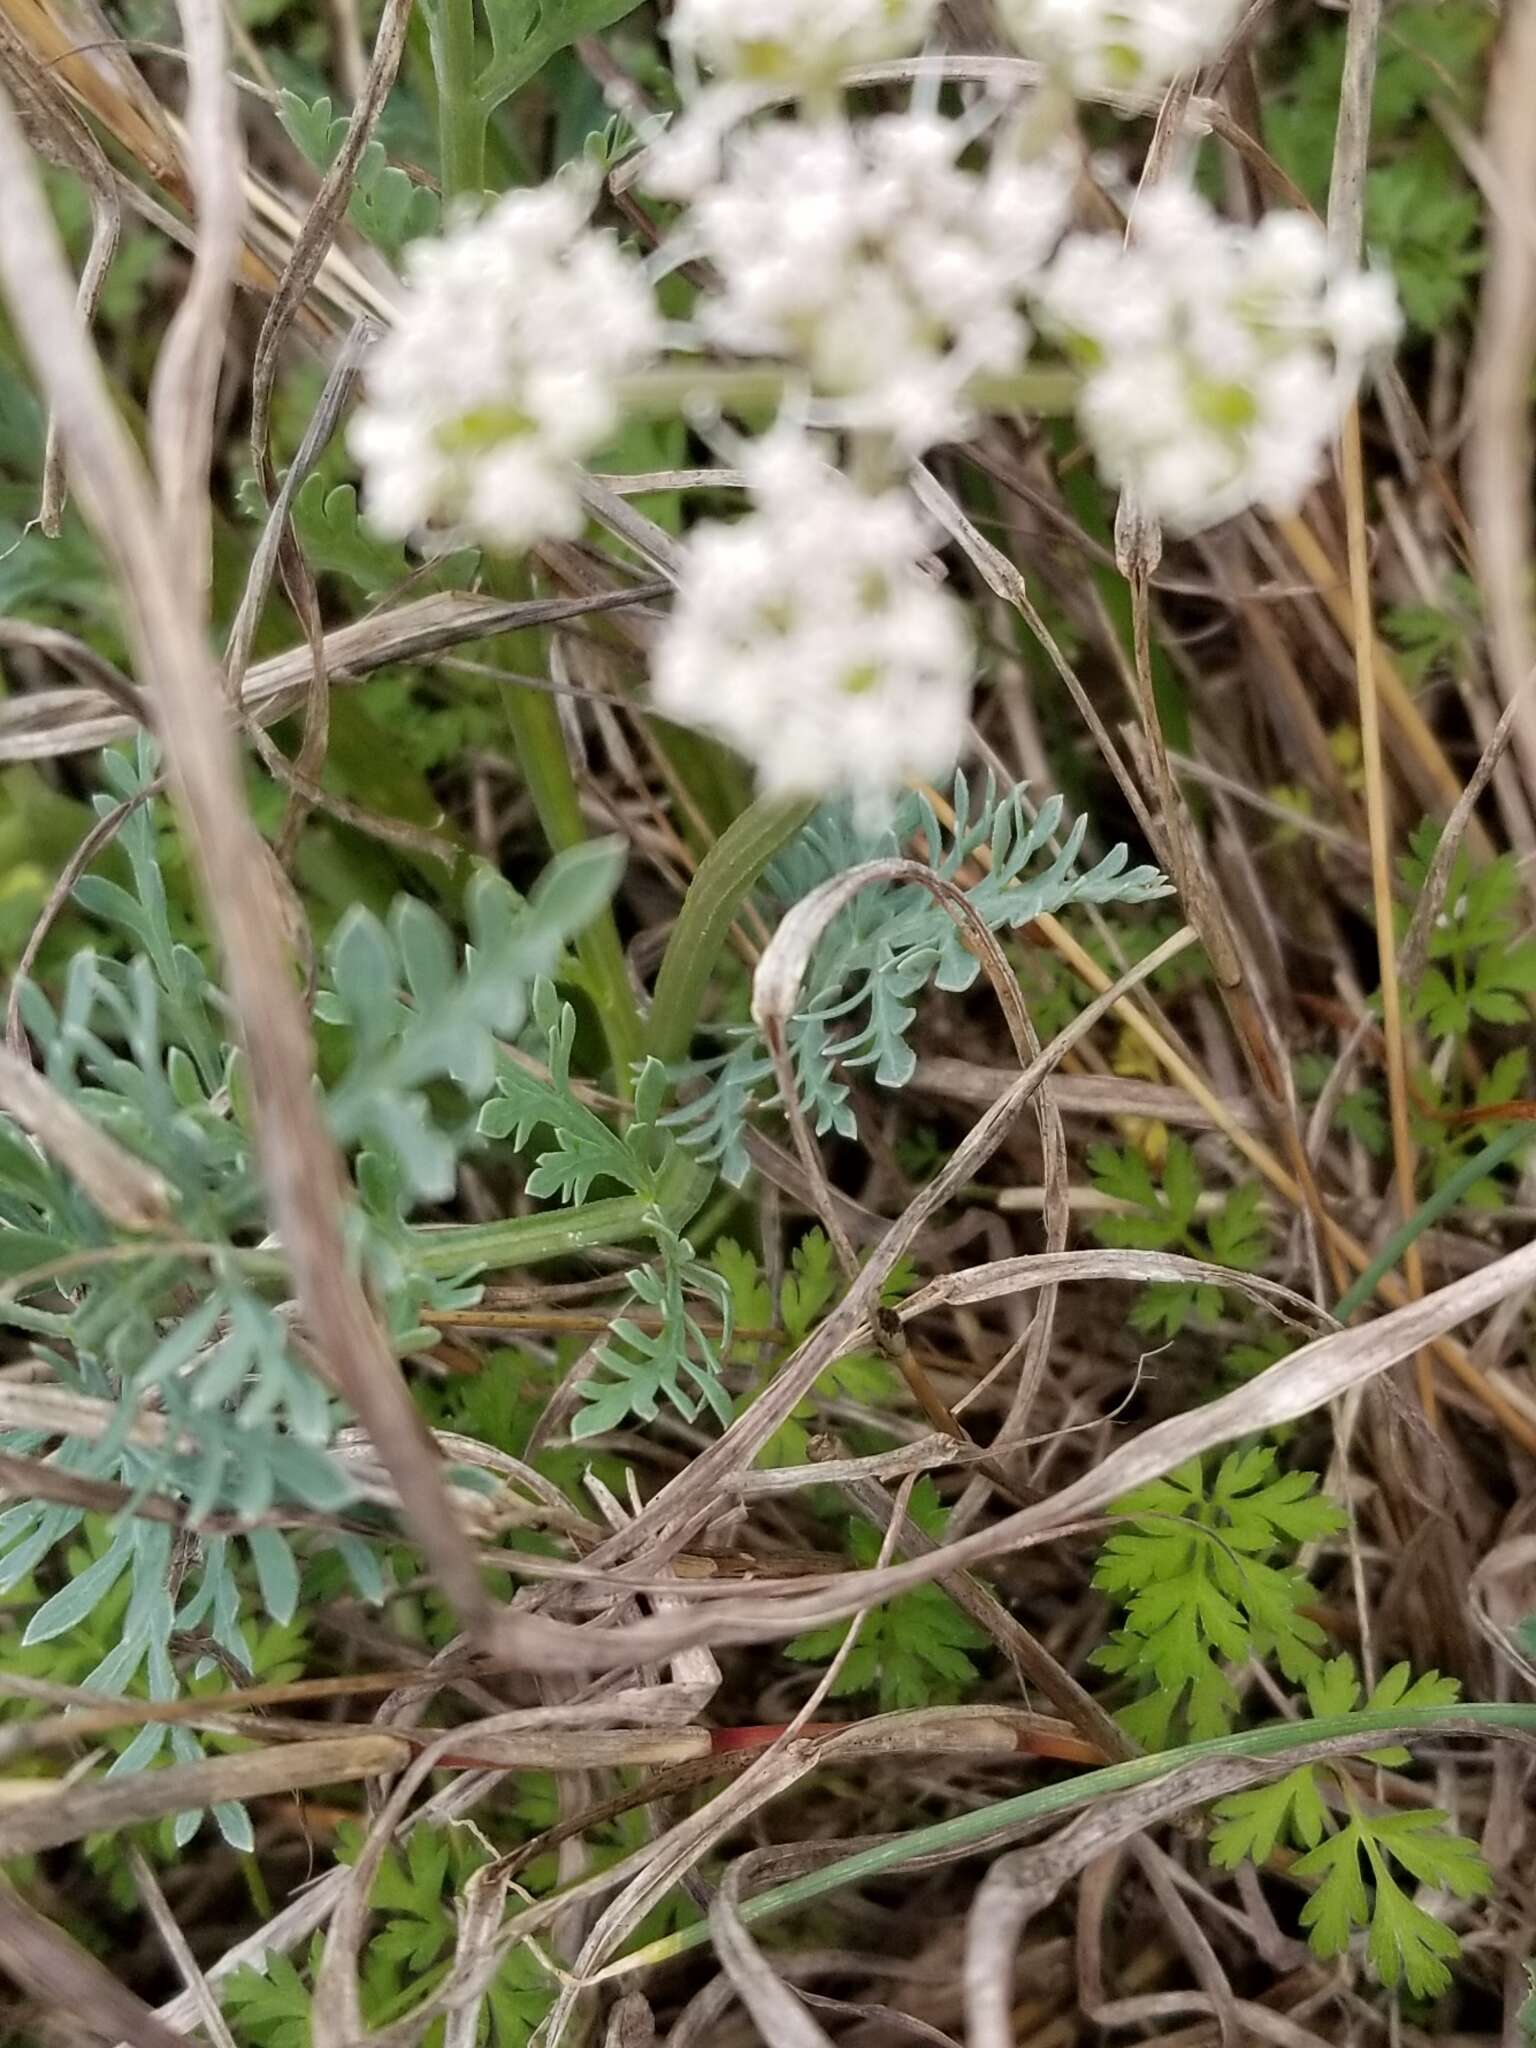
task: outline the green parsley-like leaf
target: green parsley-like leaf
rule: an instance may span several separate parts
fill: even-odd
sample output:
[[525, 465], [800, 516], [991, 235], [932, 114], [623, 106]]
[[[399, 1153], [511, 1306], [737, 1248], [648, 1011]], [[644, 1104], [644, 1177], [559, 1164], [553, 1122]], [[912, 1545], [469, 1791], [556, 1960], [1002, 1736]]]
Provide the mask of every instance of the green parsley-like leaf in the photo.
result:
[[1455, 1933], [1413, 1901], [1396, 1880], [1394, 1864], [1417, 1883], [1470, 1899], [1489, 1890], [1492, 1878], [1474, 1843], [1447, 1832], [1447, 1815], [1419, 1810], [1381, 1816], [1354, 1815], [1347, 1825], [1306, 1852], [1293, 1866], [1294, 1875], [1322, 1880], [1300, 1913], [1315, 1952], [1324, 1958], [1343, 1952], [1355, 1931], [1369, 1926], [1369, 1953], [1376, 1972], [1388, 1987], [1402, 1982], [1415, 1997], [1434, 1997], [1450, 1984], [1448, 1964], [1460, 1951]]
[[1299, 1683], [1319, 1668], [1322, 1631], [1300, 1611], [1311, 1593], [1303, 1576], [1271, 1562], [1277, 1553], [1339, 1529], [1344, 1519], [1332, 1503], [1315, 1495], [1315, 1474], [1276, 1472], [1274, 1450], [1257, 1446], [1228, 1455], [1208, 1483], [1200, 1459], [1133, 1493], [1118, 1505], [1133, 1525], [1108, 1539], [1095, 1568], [1095, 1584], [1125, 1605], [1125, 1625], [1094, 1657], [1101, 1666], [1141, 1681], [1143, 1695], [1122, 1718], [1145, 1742], [1165, 1743], [1181, 1714], [1194, 1738], [1223, 1733], [1232, 1723], [1236, 1702], [1219, 1665], [1255, 1654], [1274, 1657], [1287, 1676]]
[[[1269, 1230], [1256, 1183], [1236, 1187], [1202, 1229], [1197, 1219], [1203, 1190], [1198, 1165], [1190, 1145], [1175, 1136], [1168, 1143], [1158, 1183], [1146, 1158], [1134, 1148], [1099, 1145], [1089, 1148], [1088, 1165], [1098, 1190], [1133, 1207], [1133, 1213], [1097, 1217], [1092, 1228], [1101, 1243], [1127, 1249], [1177, 1252], [1242, 1271], [1256, 1270], [1268, 1249]], [[1211, 1323], [1220, 1315], [1223, 1303], [1222, 1288], [1209, 1282], [1157, 1282], [1141, 1290], [1129, 1314], [1132, 1328], [1167, 1341], [1192, 1321]]]
[[264, 1957], [260, 1969], [248, 1965], [233, 1973], [220, 1987], [221, 2003], [239, 2041], [255, 2044], [255, 2048], [310, 2048], [311, 1995], [307, 1984], [292, 1959], [274, 1950]]
[[1524, 1966], [1531, 1991], [1522, 2005], [1517, 2017], [1522, 2039], [1531, 2042], [1536, 2042], [1536, 1964], [1528, 1960]]
[[1211, 1255], [1216, 1263], [1240, 1271], [1257, 1271], [1268, 1251], [1270, 1234], [1267, 1220], [1263, 1214], [1261, 1190], [1256, 1182], [1247, 1182], [1235, 1188], [1208, 1225], [1207, 1234]]
[[[925, 1585], [873, 1609], [866, 1617], [857, 1642], [833, 1686], [833, 1697], [875, 1691], [883, 1712], [952, 1703], [975, 1684], [979, 1675], [969, 1652], [985, 1648], [990, 1638], [939, 1589]], [[785, 1654], [798, 1662], [829, 1663], [844, 1641], [850, 1624], [841, 1622], [803, 1634], [788, 1645]], [[947, 1519], [931, 1481], [923, 1478], [913, 1490], [908, 1513], [920, 1529], [937, 1539]], [[879, 1561], [880, 1537], [870, 1525], [857, 1521], [849, 1525], [849, 1547], [857, 1564], [869, 1569]]]
[[1325, 1830], [1327, 1815], [1312, 1766], [1303, 1766], [1274, 1783], [1231, 1795], [1213, 1808], [1221, 1823], [1211, 1835], [1211, 1855], [1218, 1865], [1230, 1869], [1246, 1859], [1263, 1864], [1282, 1840], [1291, 1839], [1309, 1848], [1319, 1843]]

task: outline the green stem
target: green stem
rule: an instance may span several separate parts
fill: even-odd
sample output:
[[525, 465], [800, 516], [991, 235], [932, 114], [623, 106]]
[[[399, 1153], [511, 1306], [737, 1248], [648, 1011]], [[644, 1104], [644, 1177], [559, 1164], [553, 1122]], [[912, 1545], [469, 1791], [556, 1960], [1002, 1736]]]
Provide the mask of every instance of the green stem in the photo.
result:
[[[555, 701], [543, 692], [507, 684], [504, 699], [518, 761], [549, 847], [557, 853], [585, 843], [587, 833]], [[587, 990], [597, 1011], [610, 1054], [615, 1090], [627, 1099], [633, 1091], [633, 1069], [644, 1053], [644, 1031], [612, 911], [605, 908], [575, 943]]]
[[[754, 1924], [809, 1903], [843, 1887], [885, 1875], [929, 1854], [956, 1854], [984, 1845], [1000, 1832], [1084, 1810], [1098, 1802], [1214, 1758], [1283, 1759], [1292, 1752], [1331, 1738], [1481, 1730], [1536, 1731], [1536, 1703], [1472, 1703], [1448, 1708], [1381, 1709], [1273, 1725], [1183, 1747], [1089, 1772], [907, 1833], [764, 1892], [742, 1904], [741, 1918]], [[700, 1923], [653, 1942], [600, 1973], [603, 1980], [653, 1966], [710, 1942], [709, 1925]], [[1362, 1739], [1362, 1749], [1376, 1746]]]
[[1473, 1186], [1511, 1156], [1531, 1134], [1523, 1123], [1515, 1123], [1505, 1128], [1457, 1169], [1388, 1240], [1381, 1250], [1340, 1299], [1333, 1312], [1339, 1323], [1345, 1323], [1372, 1297], [1381, 1279], [1398, 1265], [1407, 1249], [1442, 1216], [1454, 1209]]
[[765, 798], [753, 803], [723, 834], [698, 867], [670, 937], [655, 986], [650, 1022], [649, 1051], [664, 1063], [680, 1060], [687, 1054], [711, 977], [736, 917], [770, 861], [808, 821], [816, 807], [814, 800]]
[[[791, 380], [789, 371], [777, 364], [718, 366], [705, 362], [673, 361], [636, 373], [619, 383], [621, 408], [631, 417], [672, 418], [696, 406], [710, 406], [726, 412], [774, 412]], [[1071, 412], [1082, 384], [1076, 372], [1060, 368], [1030, 368], [1012, 374], [977, 377], [967, 389], [972, 401], [984, 411], [1022, 410], [1054, 414]]]
[[700, 1208], [714, 1184], [713, 1174], [676, 1147], [662, 1171], [655, 1195], [631, 1195], [587, 1202], [572, 1208], [480, 1225], [423, 1226], [411, 1231], [411, 1257], [423, 1272], [450, 1275], [475, 1267], [487, 1270], [514, 1269], [565, 1257], [577, 1252], [632, 1242], [653, 1235], [652, 1221], [658, 1208], [669, 1224], [681, 1231]]
[[439, 0], [434, 12], [432, 45], [438, 95], [441, 182], [445, 203], [463, 197], [478, 197], [484, 190], [484, 149], [488, 107], [476, 88], [475, 0]]

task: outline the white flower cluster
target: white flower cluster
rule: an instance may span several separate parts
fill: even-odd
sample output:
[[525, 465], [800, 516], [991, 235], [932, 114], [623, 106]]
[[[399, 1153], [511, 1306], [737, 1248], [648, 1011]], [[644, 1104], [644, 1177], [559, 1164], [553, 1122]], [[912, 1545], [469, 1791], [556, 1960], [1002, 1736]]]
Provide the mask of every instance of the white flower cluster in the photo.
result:
[[998, 146], [980, 172], [961, 167], [965, 128], [936, 116], [908, 112], [859, 123], [777, 121], [741, 130], [726, 145], [721, 178], [699, 195], [685, 220], [681, 240], [706, 258], [719, 277], [719, 292], [705, 299], [697, 319], [703, 336], [731, 351], [772, 356], [803, 366], [817, 395], [835, 398], [839, 424], [886, 431], [912, 452], [964, 430], [973, 418], [964, 393], [973, 377], [1020, 370], [1032, 335], [1020, 306], [1066, 225], [1072, 196], [1072, 163], [1058, 155], [1031, 163]]
[[1042, 321], [1052, 326], [1087, 372], [1078, 412], [1101, 468], [1112, 481], [1131, 488], [1143, 507], [1180, 531], [1193, 532], [1255, 504], [1291, 511], [1316, 479], [1359, 381], [1365, 356], [1395, 338], [1399, 324], [1395, 296], [1386, 277], [1333, 267], [1322, 227], [1299, 213], [1271, 213], [1256, 228], [1226, 222], [1187, 188], [1163, 186], [1146, 195], [1136, 207], [1130, 247], [1111, 234], [1070, 236], [1048, 271], [1039, 299]]
[[[1015, 118], [984, 98], [951, 119], [922, 109], [861, 119], [838, 107], [838, 75], [852, 65], [917, 50], [935, 24], [938, 0], [674, 0], [673, 41], [714, 80], [644, 159], [649, 188], [681, 202], [663, 259], [706, 269], [686, 336], [707, 390], [710, 349], [779, 366], [786, 412], [847, 436], [861, 474], [892, 478], [903, 460], [971, 429], [988, 406], [1021, 400], [1036, 332], [1045, 333], [1081, 374], [1076, 411], [1103, 473], [1172, 528], [1191, 532], [1254, 505], [1291, 510], [1316, 478], [1369, 355], [1397, 334], [1396, 303], [1386, 280], [1335, 264], [1316, 222], [1280, 212], [1252, 227], [1223, 220], [1189, 189], [1161, 184], [1136, 203], [1130, 236], [1069, 232], [1080, 159], [1063, 133], [1065, 96], [1049, 89]], [[738, 746], [774, 791], [852, 790], [874, 805], [895, 782], [950, 769], [964, 735], [974, 658], [963, 611], [924, 568], [930, 538], [904, 489], [859, 487], [784, 419], [742, 457], [753, 505], [738, 521], [699, 526], [685, 543], [677, 599], [655, 660], [657, 709]], [[353, 436], [373, 523], [393, 536], [476, 537], [509, 552], [582, 530], [581, 468], [618, 426], [626, 378], [651, 366], [669, 340], [646, 269], [590, 223], [587, 187], [569, 177], [503, 198], [481, 219], [411, 251], [397, 324], [376, 350]], [[996, 0], [1016, 45], [1079, 94], [1157, 90], [1215, 52], [1244, 0]]]
[[850, 790], [872, 811], [909, 778], [940, 776], [958, 760], [968, 716], [974, 654], [964, 611], [922, 568], [928, 539], [913, 501], [901, 490], [864, 494], [798, 433], [780, 428], [757, 445], [745, 464], [754, 509], [736, 522], [702, 524], [689, 538], [671, 625], [657, 653], [652, 698], [662, 714], [715, 734], [751, 758], [766, 789], [800, 794]]
[[1243, 12], [1247, 0], [996, 0], [1004, 29], [1023, 53], [1043, 61], [1083, 96], [1156, 91], [1217, 52]]
[[830, 80], [846, 68], [906, 54], [920, 47], [936, 16], [938, 0], [676, 0], [669, 29], [675, 47], [685, 50], [715, 73], [741, 84], [779, 86]]
[[369, 360], [367, 404], [353, 424], [349, 443], [363, 470], [370, 518], [381, 531], [396, 537], [461, 530], [515, 552], [542, 538], [578, 534], [583, 520], [579, 463], [596, 451], [618, 422], [616, 379], [653, 357], [663, 333], [651, 290], [640, 267], [609, 235], [590, 228], [588, 199], [575, 181], [563, 180], [505, 196], [483, 219], [408, 250], [406, 288], [396, 322]]

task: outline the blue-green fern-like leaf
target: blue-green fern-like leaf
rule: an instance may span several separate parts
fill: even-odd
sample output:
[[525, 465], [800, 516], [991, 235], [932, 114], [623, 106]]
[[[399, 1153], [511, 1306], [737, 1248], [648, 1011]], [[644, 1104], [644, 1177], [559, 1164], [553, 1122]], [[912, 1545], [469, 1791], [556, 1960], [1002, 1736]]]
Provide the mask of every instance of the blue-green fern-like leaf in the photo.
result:
[[[763, 886], [768, 908], [782, 913], [832, 877], [918, 845], [934, 873], [955, 883], [980, 849], [988, 851], [988, 869], [964, 893], [990, 931], [1008, 933], [1075, 903], [1143, 903], [1166, 894], [1168, 886], [1155, 868], [1129, 866], [1127, 848], [1118, 845], [1089, 869], [1078, 865], [1087, 826], [1079, 819], [1044, 866], [1039, 864], [1062, 824], [1062, 800], [1056, 796], [1032, 812], [1018, 787], [1000, 796], [990, 780], [974, 796], [963, 773], [954, 786], [954, 827], [946, 830], [926, 795], [915, 791], [901, 801], [889, 830], [874, 836], [861, 830], [850, 807], [832, 805], [820, 811], [769, 869]], [[865, 888], [844, 908], [822, 936], [787, 1040], [801, 1105], [819, 1135], [857, 1135], [846, 1070], [869, 1068], [879, 1086], [899, 1089], [909, 1081], [916, 1063], [909, 1036], [925, 988], [960, 994], [974, 984], [981, 965], [952, 917], [922, 888], [899, 884]], [[666, 1119], [684, 1143], [715, 1163], [729, 1183], [740, 1186], [751, 1166], [744, 1136], [751, 1112], [776, 1104], [772, 1064], [758, 1035], [748, 1027], [716, 1058], [679, 1063], [670, 1078], [689, 1098]]]
[[[716, 1268], [699, 1261], [690, 1242], [668, 1221], [662, 1198], [664, 1170], [675, 1147], [657, 1121], [668, 1077], [658, 1061], [648, 1061], [638, 1076], [632, 1117], [623, 1129], [612, 1128], [572, 1095], [568, 1070], [575, 1015], [546, 981], [534, 989], [534, 1016], [542, 1035], [547, 1079], [520, 1062], [503, 1057], [498, 1076], [499, 1095], [481, 1111], [479, 1133], [527, 1146], [536, 1132], [547, 1132], [550, 1144], [537, 1154], [527, 1189], [571, 1203], [585, 1200], [595, 1181], [606, 1181], [651, 1201], [646, 1220], [659, 1254], [656, 1265], [632, 1269], [625, 1278], [637, 1301], [657, 1312], [658, 1329], [646, 1330], [626, 1315], [616, 1320], [596, 1356], [609, 1377], [582, 1384], [583, 1405], [571, 1424], [574, 1437], [592, 1436], [635, 1419], [653, 1421], [663, 1401], [692, 1421], [706, 1404], [723, 1422], [730, 1418], [730, 1402], [722, 1381], [722, 1362], [731, 1342], [732, 1294]], [[702, 1295], [716, 1307], [724, 1326], [722, 1339], [711, 1337], [688, 1307], [689, 1297]]]
[[[292, 1509], [328, 1512], [389, 1495], [337, 1442], [348, 1417], [297, 1342], [286, 1255], [274, 1242], [226, 1002], [166, 888], [149, 786], [156, 764], [147, 739], [134, 755], [106, 754], [100, 812], [130, 804], [119, 835], [131, 886], [93, 874], [79, 884], [80, 904], [108, 930], [104, 948], [76, 953], [52, 1002], [36, 985], [20, 989], [22, 1019], [51, 1085], [86, 1117], [159, 1172], [173, 1194], [173, 1230], [128, 1240], [21, 1130], [0, 1117], [0, 1325], [25, 1330], [50, 1383], [38, 1389], [40, 1424], [0, 1432], [0, 1447], [67, 1474], [175, 1503], [185, 1527], [125, 1515], [85, 1566], [61, 1574], [56, 1555], [83, 1527], [80, 1509], [28, 1502], [0, 1513], [0, 1591], [40, 1581], [24, 1642], [35, 1655], [78, 1637], [111, 1608], [112, 1632], [69, 1678], [111, 1694], [141, 1686], [156, 1700], [176, 1697], [185, 1661], [250, 1669], [243, 1611], [292, 1618], [299, 1570], [287, 1538], [271, 1525], [231, 1535], [207, 1526], [216, 1511], [252, 1523]], [[610, 843], [556, 859], [525, 900], [493, 873], [478, 872], [466, 892], [467, 949], [426, 904], [399, 902], [385, 921], [358, 907], [339, 924], [315, 1006], [329, 1027], [327, 1111], [344, 1153], [355, 1161], [360, 1203], [347, 1205], [350, 1245], [402, 1349], [422, 1341], [421, 1310], [474, 1299], [467, 1277], [431, 1275], [412, 1259], [407, 1220], [423, 1201], [448, 1195], [496, 1075], [500, 1041], [524, 1030], [533, 988], [613, 889], [620, 858]], [[186, 1761], [201, 1753], [194, 1730], [148, 1723], [113, 1768], [146, 1768], [166, 1749]], [[390, 1581], [384, 1549], [351, 1532], [336, 1544], [363, 1598], [381, 1599]], [[231, 1843], [251, 1847], [247, 1817], [234, 1806], [216, 1816]], [[175, 1823], [179, 1839], [198, 1824], [192, 1814]]]

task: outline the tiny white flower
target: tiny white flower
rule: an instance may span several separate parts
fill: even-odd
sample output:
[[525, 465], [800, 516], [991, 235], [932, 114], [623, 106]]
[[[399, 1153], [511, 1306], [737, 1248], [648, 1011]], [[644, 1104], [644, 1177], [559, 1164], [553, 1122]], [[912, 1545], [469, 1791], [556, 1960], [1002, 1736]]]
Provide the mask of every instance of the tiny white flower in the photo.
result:
[[1069, 218], [1073, 172], [1064, 158], [1025, 162], [1001, 144], [981, 171], [961, 166], [966, 129], [936, 116], [908, 112], [858, 124], [773, 122], [739, 131], [725, 145], [722, 177], [697, 197], [681, 230], [681, 243], [713, 265], [721, 287], [699, 307], [698, 325], [705, 338], [736, 353], [772, 355], [804, 366], [816, 394], [835, 401], [839, 422], [890, 432], [912, 453], [966, 429], [972, 419], [965, 388], [978, 374], [1007, 374], [1022, 367], [1032, 335], [1021, 306]]
[[1037, 311], [1085, 368], [1079, 415], [1101, 468], [1113, 482], [1132, 489], [1143, 508], [1179, 531], [1195, 531], [1253, 505], [1292, 511], [1316, 481], [1371, 350], [1392, 341], [1400, 326], [1390, 281], [1336, 266], [1321, 225], [1300, 214], [1273, 213], [1255, 228], [1223, 220], [1187, 188], [1168, 185], [1145, 195], [1135, 208], [1131, 246], [1109, 235], [1073, 235], [1063, 245], [1038, 292]]
[[1217, 52], [1241, 15], [1246, 0], [997, 0], [1004, 29], [1022, 53], [1054, 68], [1079, 94], [1155, 92]]
[[1356, 273], [1338, 279], [1329, 291], [1325, 312], [1328, 335], [1334, 347], [1344, 356], [1364, 356], [1394, 343], [1401, 332], [1401, 313], [1391, 279], [1379, 271]]
[[740, 82], [778, 87], [823, 83], [843, 69], [910, 53], [920, 46], [936, 18], [938, 0], [675, 0], [670, 31], [674, 43], [712, 71]]
[[922, 568], [929, 539], [914, 502], [899, 489], [866, 495], [795, 432], [780, 427], [758, 444], [744, 460], [754, 508], [737, 521], [699, 526], [687, 541], [673, 616], [658, 649], [651, 692], [658, 712], [718, 736], [753, 761], [764, 789], [782, 793], [853, 793], [867, 811], [877, 812], [895, 790], [914, 777], [940, 778], [954, 767], [964, 742], [973, 673], [973, 648], [963, 609]]
[[653, 356], [663, 338], [659, 316], [641, 268], [608, 233], [590, 228], [586, 194], [574, 180], [558, 180], [539, 189], [510, 193], [482, 218], [406, 251], [404, 290], [396, 321], [369, 358], [365, 396], [348, 441], [362, 468], [368, 518], [379, 531], [398, 537], [467, 534], [513, 552], [544, 538], [575, 536], [583, 525], [579, 463], [599, 448], [619, 421], [615, 381]]

